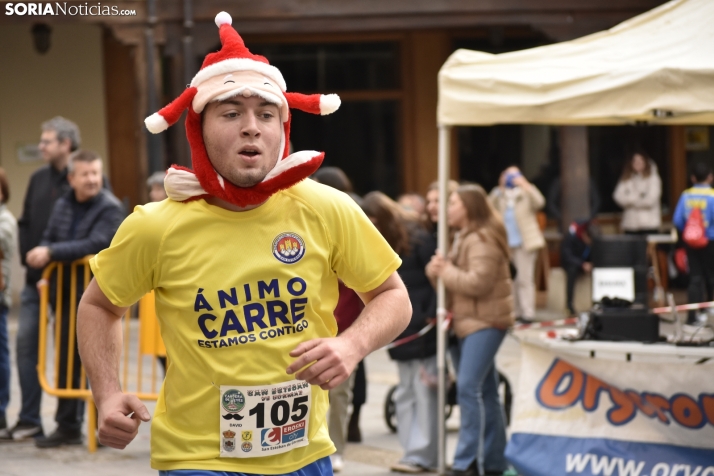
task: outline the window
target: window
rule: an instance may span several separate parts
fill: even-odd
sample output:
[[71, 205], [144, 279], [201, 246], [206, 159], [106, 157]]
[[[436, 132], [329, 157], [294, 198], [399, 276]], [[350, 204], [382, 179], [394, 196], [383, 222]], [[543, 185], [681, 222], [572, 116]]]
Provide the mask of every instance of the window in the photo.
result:
[[342, 99], [340, 110], [329, 116], [317, 116], [294, 110], [291, 128], [291, 140], [295, 150], [318, 150], [326, 152], [324, 164], [342, 168], [352, 181], [356, 192], [361, 195], [373, 190], [380, 190], [394, 197], [399, 193], [401, 184], [399, 162], [401, 134], [401, 91], [399, 42], [377, 41], [372, 42], [260, 44], [249, 43], [251, 52], [265, 56], [271, 64], [281, 69], [289, 90], [304, 93], [339, 93]]
[[310, 92], [327, 92], [399, 89], [399, 63], [398, 44], [393, 42], [371, 42], [366, 43], [299, 44], [251, 44], [250, 48], [253, 53], [262, 55], [268, 58], [271, 64], [279, 68], [286, 80], [289, 91]]

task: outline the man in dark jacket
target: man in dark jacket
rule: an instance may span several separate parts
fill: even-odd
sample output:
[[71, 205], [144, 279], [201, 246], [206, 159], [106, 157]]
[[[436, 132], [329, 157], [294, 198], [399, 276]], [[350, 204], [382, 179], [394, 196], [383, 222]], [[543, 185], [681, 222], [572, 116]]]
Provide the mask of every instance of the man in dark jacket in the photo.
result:
[[79, 130], [76, 124], [62, 117], [58, 116], [42, 124], [42, 130], [39, 149], [43, 159], [47, 164], [32, 174], [24, 200], [22, 215], [18, 221], [19, 241], [19, 254], [22, 263], [26, 268], [26, 281], [22, 292], [16, 344], [16, 356], [22, 401], [19, 417], [15, 427], [0, 434], [0, 439], [19, 440], [42, 435], [40, 408], [42, 392], [37, 373], [39, 318], [39, 295], [36, 285], [42, 274], [42, 269], [35, 269], [28, 266], [25, 259], [27, 252], [39, 244], [50, 217], [50, 213], [57, 199], [71, 190], [67, 178], [67, 164], [71, 153], [79, 148], [80, 142]]
[[572, 223], [564, 237], [561, 246], [561, 265], [566, 272], [567, 280], [567, 304], [569, 312], [572, 316], [576, 314], [573, 303], [574, 297], [574, 289], [577, 276], [581, 273], [588, 273], [592, 271], [591, 255], [592, 235], [592, 225], [590, 221], [586, 220], [581, 220]]
[[[42, 130], [39, 149], [43, 159], [47, 164], [32, 174], [24, 199], [22, 215], [18, 221], [19, 237], [19, 253], [22, 263], [26, 268], [26, 281], [21, 296], [21, 302], [16, 341], [16, 356], [22, 401], [18, 421], [12, 429], [0, 430], [0, 440], [21, 440], [42, 435], [40, 408], [42, 391], [39, 381], [37, 371], [39, 320], [39, 297], [37, 286], [42, 274], [42, 268], [36, 269], [27, 265], [26, 254], [32, 249], [39, 245], [56, 201], [71, 189], [67, 178], [67, 168], [70, 154], [80, 147], [80, 134], [76, 123], [58, 116], [42, 124]], [[104, 186], [108, 187], [108, 181], [104, 178]]]
[[[114, 195], [102, 188], [102, 160], [92, 152], [80, 150], [73, 153], [68, 164], [68, 178], [71, 190], [56, 201], [40, 244], [29, 251], [26, 256], [27, 266], [40, 271], [51, 261], [71, 262], [91, 254], [95, 254], [108, 247], [125, 214], [122, 205]], [[47, 437], [35, 439], [37, 446], [42, 448], [59, 446], [65, 444], [82, 444], [81, 429], [84, 407], [82, 400], [60, 398], [56, 415], [57, 430]], [[69, 273], [71, 268], [66, 265], [62, 289], [57, 289], [55, 282], [51, 283], [51, 301], [56, 315], [61, 311], [61, 331], [60, 360], [58, 372], [60, 389], [66, 386], [70, 308], [71, 298]], [[74, 348], [73, 389], [80, 386], [80, 363], [76, 344]], [[78, 306], [84, 284], [82, 280], [83, 273], [78, 272], [76, 300], [73, 305]], [[62, 310], [55, 308], [56, 292], [62, 292]]]

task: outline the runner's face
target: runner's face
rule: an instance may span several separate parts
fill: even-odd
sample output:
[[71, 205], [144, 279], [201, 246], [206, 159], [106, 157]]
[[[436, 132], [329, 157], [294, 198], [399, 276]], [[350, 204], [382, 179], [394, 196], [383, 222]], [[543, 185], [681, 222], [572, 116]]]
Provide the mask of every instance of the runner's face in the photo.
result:
[[278, 107], [257, 96], [247, 97], [236, 97], [220, 102], [208, 103], [203, 114], [203, 138], [210, 161], [218, 173], [233, 184], [240, 187], [250, 187], [260, 183], [274, 167], [279, 157], [282, 128]]

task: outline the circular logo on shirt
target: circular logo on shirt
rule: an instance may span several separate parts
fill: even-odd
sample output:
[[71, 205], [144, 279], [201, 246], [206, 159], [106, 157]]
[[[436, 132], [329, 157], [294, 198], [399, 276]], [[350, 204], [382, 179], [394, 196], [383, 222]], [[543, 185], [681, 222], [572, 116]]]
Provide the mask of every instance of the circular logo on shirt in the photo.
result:
[[248, 442], [244, 442], [241, 446], [242, 451], [246, 452], [250, 452], [252, 449], [252, 443]]
[[245, 398], [242, 392], [236, 389], [230, 389], [223, 394], [221, 401], [223, 407], [227, 412], [232, 413], [238, 413], [244, 408], [245, 404]]
[[303, 239], [295, 233], [290, 232], [286, 232], [278, 235], [274, 240], [272, 245], [273, 255], [280, 261], [286, 264], [292, 264], [300, 260], [305, 255], [305, 245]]

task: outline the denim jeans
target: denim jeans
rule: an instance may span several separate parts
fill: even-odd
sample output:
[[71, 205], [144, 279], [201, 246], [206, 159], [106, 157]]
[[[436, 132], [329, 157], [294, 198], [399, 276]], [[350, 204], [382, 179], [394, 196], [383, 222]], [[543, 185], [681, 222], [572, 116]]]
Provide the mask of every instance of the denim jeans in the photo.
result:
[[459, 345], [460, 354], [457, 379], [458, 399], [461, 415], [461, 424], [453, 468], [459, 470], [466, 470], [477, 460], [480, 474], [490, 471], [494, 472], [505, 471], [508, 467], [504, 454], [506, 445], [505, 418], [498, 394], [498, 375], [495, 365], [495, 356], [501, 343], [505, 336], [505, 331], [493, 328], [488, 328], [471, 334], [460, 340]]
[[[69, 388], [67, 380], [70, 333], [70, 296], [66, 292], [62, 299], [62, 309], [60, 331], [60, 355], [58, 369], [58, 388]], [[55, 418], [59, 428], [65, 430], [80, 431], [83, 422], [85, 403], [84, 399], [70, 398], [58, 398], [58, 403]], [[76, 329], [75, 331], [73, 366], [71, 370], [71, 388], [76, 389], [80, 387], [81, 369], [81, 364], [76, 337]], [[58, 316], [57, 308], [53, 306], [54, 316]]]
[[[27, 284], [22, 292], [17, 339], [17, 362], [22, 398], [22, 406], [18, 420], [24, 423], [41, 426], [41, 418], [40, 413], [42, 392], [37, 373], [40, 305], [39, 300], [39, 294], [35, 285]], [[79, 430], [82, 424], [84, 409], [84, 400], [59, 398], [56, 416], [56, 421], [61, 428], [67, 430]], [[66, 345], [68, 338], [68, 320], [69, 312], [68, 305], [69, 299], [65, 296], [63, 308], [63, 324], [61, 328], [61, 341], [59, 369], [59, 387], [65, 386], [66, 376], [67, 352]], [[74, 368], [72, 374], [73, 388], [78, 388], [80, 367], [79, 358], [75, 344]], [[51, 331], [47, 331], [51, 339], [55, 334]]]
[[8, 309], [5, 305], [0, 305], [0, 419], [5, 418], [5, 412], [9, 402], [10, 390], [10, 359], [8, 335], [7, 321]]
[[18, 331], [16, 338], [16, 351], [18, 372], [21, 391], [21, 408], [19, 419], [23, 423], [41, 426], [40, 410], [42, 391], [37, 374], [39, 327], [39, 294], [34, 284], [26, 284], [21, 294], [21, 305], [19, 314]]

